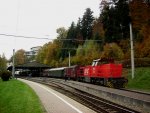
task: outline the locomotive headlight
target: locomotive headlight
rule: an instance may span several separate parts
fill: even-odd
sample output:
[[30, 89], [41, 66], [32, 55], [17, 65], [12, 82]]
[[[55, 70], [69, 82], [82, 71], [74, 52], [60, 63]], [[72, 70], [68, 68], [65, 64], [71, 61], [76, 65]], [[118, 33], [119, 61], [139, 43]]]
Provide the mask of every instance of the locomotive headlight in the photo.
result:
[[86, 70], [85, 68], [84, 74], [87, 75], [88, 75], [89, 71], [89, 68], [87, 68]]
[[93, 68], [93, 74], [95, 74], [95, 68]]

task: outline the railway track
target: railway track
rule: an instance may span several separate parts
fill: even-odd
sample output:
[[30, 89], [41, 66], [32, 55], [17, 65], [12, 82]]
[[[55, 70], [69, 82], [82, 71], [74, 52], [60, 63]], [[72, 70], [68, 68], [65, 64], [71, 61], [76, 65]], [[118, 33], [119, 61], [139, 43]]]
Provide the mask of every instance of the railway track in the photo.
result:
[[98, 97], [92, 95], [84, 92], [80, 90], [67, 85], [58, 81], [59, 80], [55, 80], [51, 79], [53, 80], [42, 78], [30, 78], [32, 79], [27, 79], [29, 80], [41, 83], [49, 86], [55, 90], [57, 90], [59, 92], [64, 94], [69, 97], [73, 99], [90, 108], [98, 113], [139, 113], [139, 112], [128, 108], [111, 102]]

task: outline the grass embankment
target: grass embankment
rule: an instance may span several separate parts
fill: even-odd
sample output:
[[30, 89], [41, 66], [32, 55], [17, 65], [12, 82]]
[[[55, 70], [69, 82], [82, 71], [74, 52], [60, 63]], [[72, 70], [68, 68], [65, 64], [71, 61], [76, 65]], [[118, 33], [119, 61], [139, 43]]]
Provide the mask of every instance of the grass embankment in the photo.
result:
[[135, 76], [133, 80], [131, 77], [131, 70], [129, 70], [128, 77], [128, 81], [129, 79], [128, 83], [127, 88], [139, 90], [143, 91], [147, 91], [150, 92], [150, 67], [142, 67], [140, 68], [135, 68]]
[[4, 82], [0, 79], [0, 113], [43, 113], [44, 111], [44, 109], [41, 104], [39, 99], [35, 93], [29, 86], [25, 84], [20, 81], [16, 80], [11, 80]]

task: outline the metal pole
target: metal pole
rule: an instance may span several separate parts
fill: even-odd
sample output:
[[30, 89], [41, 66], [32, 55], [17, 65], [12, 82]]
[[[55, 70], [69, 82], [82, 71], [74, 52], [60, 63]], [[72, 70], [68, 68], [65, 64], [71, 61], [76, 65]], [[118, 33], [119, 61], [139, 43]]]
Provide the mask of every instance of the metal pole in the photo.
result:
[[133, 39], [132, 28], [132, 24], [131, 23], [129, 24], [130, 28], [130, 36], [131, 50], [131, 66], [132, 70], [131, 68], [132, 72], [132, 80], [134, 77], [134, 72], [135, 68], [134, 63], [134, 52], [133, 43]]
[[13, 49], [13, 58], [12, 71], [12, 75], [14, 79], [15, 77], [15, 60], [14, 62], [15, 58], [15, 49]]
[[69, 52], [69, 68], [70, 66], [70, 50]]

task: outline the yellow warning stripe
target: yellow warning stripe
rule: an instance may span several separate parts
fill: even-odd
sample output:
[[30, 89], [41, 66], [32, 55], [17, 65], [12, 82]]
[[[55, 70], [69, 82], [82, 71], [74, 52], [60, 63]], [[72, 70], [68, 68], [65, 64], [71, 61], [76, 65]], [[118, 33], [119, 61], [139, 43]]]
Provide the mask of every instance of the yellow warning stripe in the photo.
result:
[[113, 88], [113, 84], [111, 82], [107, 82], [107, 86]]

